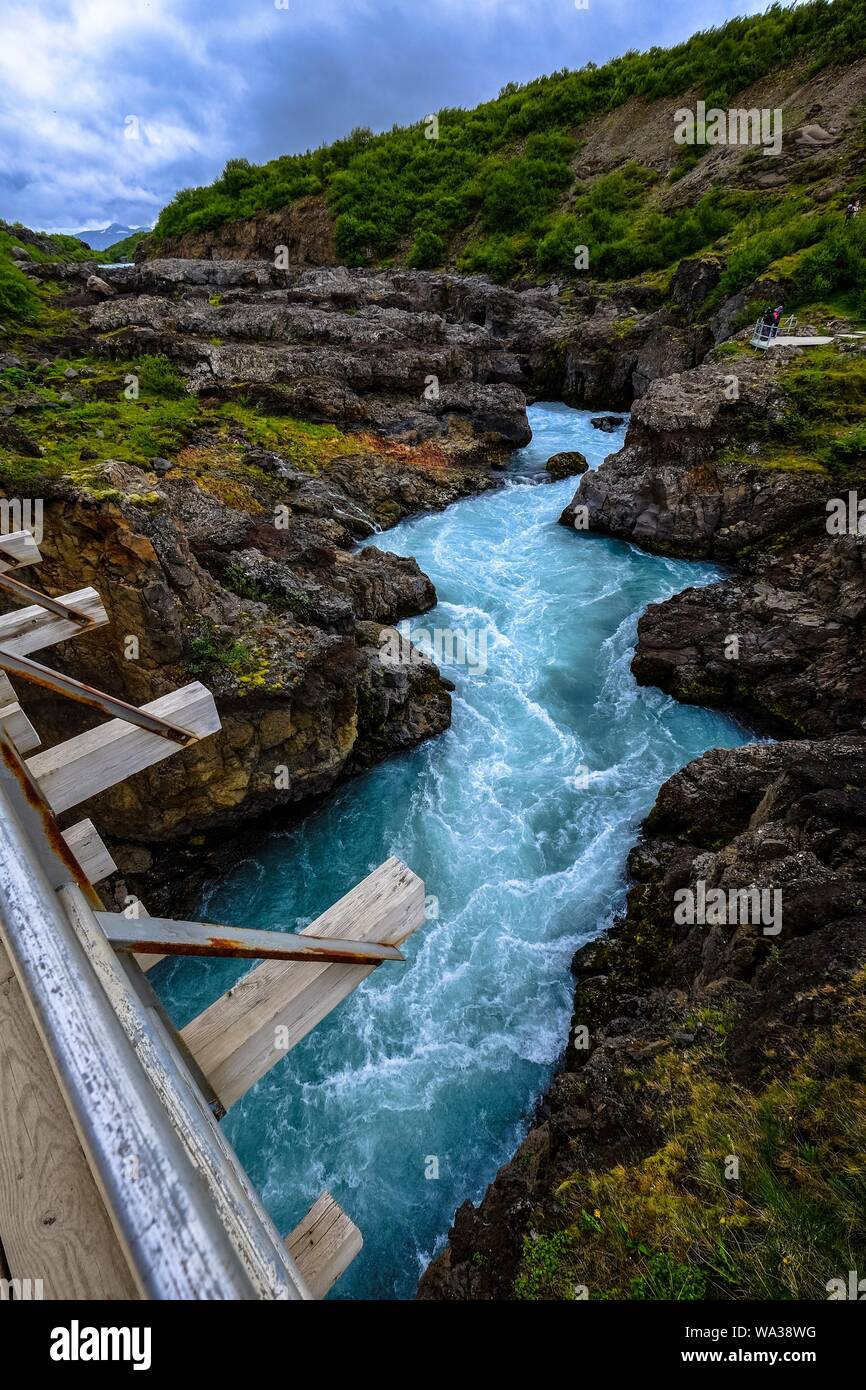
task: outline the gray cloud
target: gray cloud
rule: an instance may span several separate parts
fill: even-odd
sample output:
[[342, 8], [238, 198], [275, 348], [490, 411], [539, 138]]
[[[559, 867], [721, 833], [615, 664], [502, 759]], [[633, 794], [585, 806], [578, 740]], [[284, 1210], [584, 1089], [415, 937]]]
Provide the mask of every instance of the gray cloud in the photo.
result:
[[606, 59], [631, 48], [667, 45], [737, 14], [764, 9], [763, 0], [589, 0], [589, 10], [579, 10], [573, 0], [287, 0], [150, 0], [0, 0], [3, 33], [0, 48], [0, 216], [38, 227], [84, 227], [108, 223], [149, 224], [179, 187], [210, 182], [232, 155], [259, 161], [326, 143], [360, 124], [380, 129], [414, 120], [444, 106], [470, 106], [493, 96], [508, 81], [526, 81], [544, 72]]

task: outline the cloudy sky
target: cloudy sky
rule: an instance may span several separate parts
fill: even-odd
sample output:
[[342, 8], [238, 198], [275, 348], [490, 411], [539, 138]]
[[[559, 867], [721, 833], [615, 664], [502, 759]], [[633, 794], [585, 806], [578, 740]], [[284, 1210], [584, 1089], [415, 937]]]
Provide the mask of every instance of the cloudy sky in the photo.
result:
[[470, 106], [493, 96], [508, 80], [524, 81], [552, 69], [600, 61], [630, 49], [670, 44], [732, 16], [764, 9], [766, 0], [590, 0], [583, 10], [572, 0], [0, 0], [0, 218], [44, 229], [83, 229], [108, 224], [149, 225], [178, 188], [212, 181], [230, 156], [244, 156], [256, 162], [330, 141], [360, 124], [377, 129], [416, 120], [443, 106]]

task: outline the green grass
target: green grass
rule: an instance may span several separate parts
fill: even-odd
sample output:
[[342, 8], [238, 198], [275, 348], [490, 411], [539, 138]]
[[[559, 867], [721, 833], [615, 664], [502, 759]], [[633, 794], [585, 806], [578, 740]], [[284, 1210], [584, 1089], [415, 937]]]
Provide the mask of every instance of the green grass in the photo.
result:
[[[703, 1012], [700, 1040], [684, 1053], [673, 1048], [624, 1075], [657, 1142], [644, 1157], [596, 1172], [583, 1165], [553, 1194], [560, 1219], [551, 1218], [540, 1232], [526, 1237], [513, 1293], [523, 1299], [568, 1299], [583, 1284], [592, 1299], [826, 1299], [826, 1282], [866, 1263], [866, 995], [862, 974], [834, 998], [833, 1024], [800, 1040], [798, 1054], [784, 1075], [752, 1090], [735, 1081], [727, 1068], [728, 1037], [735, 1020], [734, 1006]], [[727, 1176], [730, 1155], [738, 1158], [739, 1177]]]
[[806, 456], [823, 468], [839, 483], [860, 484], [866, 476], [866, 354], [834, 345], [810, 350], [786, 369], [781, 382], [785, 398], [785, 415], [775, 434], [776, 447]]
[[[178, 468], [193, 473], [202, 488], [229, 505], [261, 511], [267, 499], [283, 494], [278, 478], [244, 462], [245, 451], [253, 446], [277, 450], [300, 470], [316, 474], [340, 456], [358, 453], [371, 443], [363, 436], [350, 436], [333, 425], [308, 423], [285, 415], [271, 415], [240, 400], [209, 402], [187, 393], [183, 378], [168, 359], [152, 355], [126, 361], [84, 358], [57, 358], [45, 374], [14, 367], [0, 372], [0, 401], [5, 394], [33, 393], [39, 403], [16, 417], [21, 428], [43, 449], [43, 458], [32, 458], [0, 444], [0, 481], [7, 487], [30, 488], [40, 480], [66, 476], [101, 496], [113, 490], [100, 476], [106, 460], [121, 460], [147, 469], [155, 456], [169, 459]], [[138, 380], [139, 398], [126, 399], [126, 382], [133, 374]], [[63, 373], [69, 367], [93, 373], [68, 382]], [[63, 394], [73, 394], [72, 402], [62, 401]]]
[[89, 255], [74, 238], [56, 234], [48, 239], [51, 250], [45, 251], [16, 236], [16, 224], [4, 224], [0, 225], [0, 327], [11, 331], [34, 327], [46, 327], [51, 321], [51, 301], [59, 292], [56, 286], [37, 285], [24, 274], [11, 254], [14, 247], [22, 246], [34, 263], [45, 263], [59, 259], [66, 261], [83, 260]]
[[95, 253], [100, 261], [106, 264], [133, 260], [135, 251], [140, 241], [150, 234], [146, 231], [136, 231], [98, 253]]

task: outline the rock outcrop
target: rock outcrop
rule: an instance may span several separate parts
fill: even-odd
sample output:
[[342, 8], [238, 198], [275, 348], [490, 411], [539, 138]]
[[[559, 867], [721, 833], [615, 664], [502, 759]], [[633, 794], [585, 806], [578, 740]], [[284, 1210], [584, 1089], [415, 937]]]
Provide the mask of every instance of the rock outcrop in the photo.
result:
[[156, 261], [107, 273], [116, 296], [93, 309], [90, 319], [97, 347], [108, 353], [163, 352], [189, 374], [191, 388], [198, 393], [236, 392], [312, 419], [368, 428], [403, 442], [435, 441], [456, 457], [494, 463], [530, 439], [523, 392], [531, 383], [531, 348], [559, 314], [555, 299], [538, 290], [521, 295], [488, 284], [425, 274], [350, 272], [342, 268], [283, 273], [265, 261]]
[[824, 738], [842, 730], [866, 730], [866, 537], [853, 536], [812, 540], [762, 560], [755, 573], [738, 575], [722, 584], [689, 589], [662, 604], [650, 606], [639, 622], [638, 642], [632, 668], [640, 683], [658, 685], [686, 702], [741, 708], [755, 715], [776, 731]]
[[687, 557], [709, 557], [728, 560], [798, 522], [820, 515], [827, 496], [827, 481], [821, 471], [788, 470], [783, 467], [768, 468], [759, 461], [757, 440], [782, 416], [785, 401], [780, 376], [799, 350], [783, 347], [768, 357], [737, 357], [732, 365], [710, 361], [693, 370], [654, 381], [633, 409], [624, 448], [582, 479], [579, 490], [561, 517], [563, 523], [633, 541], [646, 549]]
[[586, 472], [589, 466], [588, 461], [580, 451], [565, 451], [552, 456], [546, 461], [545, 468], [551, 479], [557, 481], [573, 476], [581, 475]]
[[167, 240], [156, 248], [148, 237], [136, 245], [135, 258], [139, 262], [156, 255], [190, 259], [234, 260], [265, 259], [273, 262], [279, 248], [283, 247], [292, 265], [328, 266], [337, 264], [332, 217], [323, 198], [312, 196], [299, 199], [282, 210], [226, 223], [217, 228], [190, 232]]
[[[385, 660], [382, 643], [393, 622], [433, 605], [436, 591], [414, 562], [374, 547], [351, 553], [352, 531], [324, 508], [319, 515], [292, 509], [281, 529], [259, 510], [227, 507], [178, 471], [160, 479], [126, 463], [106, 465], [112, 500], [78, 494], [60, 484], [45, 502], [40, 582], [50, 594], [93, 585], [102, 595], [111, 623], [48, 654], [55, 665], [139, 705], [199, 677], [214, 691], [222, 722], [221, 732], [173, 759], [125, 781], [84, 809], [110, 833], [152, 848], [237, 825], [274, 808], [290, 809], [317, 801], [345, 777], [445, 729], [450, 721], [450, 689], [430, 662]], [[26, 686], [20, 696], [47, 743], [92, 723], [92, 715]], [[268, 496], [263, 474], [260, 495]]]
[[[277, 269], [272, 249], [213, 259], [164, 256], [101, 272], [120, 297], [93, 317], [96, 330], [117, 335], [121, 343], [158, 341], [166, 335], [179, 360], [200, 365], [203, 385], [209, 373], [230, 378], [245, 367], [239, 344], [246, 344], [253, 381], [284, 383], [286, 364], [296, 363], [302, 373], [326, 377], [336, 355], [343, 354], [357, 394], [385, 388], [410, 397], [414, 417], [420, 400], [425, 415], [438, 415], [429, 380], [510, 386], [536, 397], [551, 396], [577, 405], [627, 407], [658, 377], [696, 366], [714, 343], [709, 325], [693, 325], [688, 307], [672, 301], [664, 308], [645, 286], [626, 285], [602, 291], [591, 284], [503, 287], [478, 276], [399, 270], [352, 270], [326, 263], [310, 269], [293, 262], [288, 270]], [[84, 286], [96, 267], [66, 266], [68, 277]], [[250, 350], [255, 343], [268, 345], [264, 359]], [[210, 354], [214, 336], [227, 351]]]
[[[817, 736], [866, 728], [863, 643], [866, 606], [862, 536], [828, 534], [828, 503], [849, 486], [810, 456], [784, 446], [784, 429], [790, 407], [785, 374], [803, 361], [802, 349], [775, 349], [771, 357], [731, 357], [654, 383], [635, 406], [623, 449], [586, 476], [560, 520], [566, 525], [620, 537], [662, 554], [717, 559], [737, 566], [739, 573], [723, 583], [686, 591], [663, 604], [651, 606], [641, 619], [633, 670], [640, 682], [659, 685], [682, 700], [743, 709], [774, 731]], [[848, 357], [839, 358], [842, 380]], [[860, 379], [852, 373], [848, 390]]]

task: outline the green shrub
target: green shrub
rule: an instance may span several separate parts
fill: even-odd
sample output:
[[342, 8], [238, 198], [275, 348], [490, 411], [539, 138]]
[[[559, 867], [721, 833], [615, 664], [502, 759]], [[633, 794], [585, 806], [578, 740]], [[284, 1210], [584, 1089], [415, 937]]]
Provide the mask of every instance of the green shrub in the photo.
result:
[[141, 391], [159, 397], [171, 399], [181, 399], [187, 395], [186, 385], [183, 378], [175, 366], [164, 356], [145, 355], [138, 359], [137, 372]]
[[866, 217], [861, 216], [846, 223], [841, 216], [834, 220], [836, 224], [819, 245], [815, 246], [800, 258], [794, 277], [798, 298], [807, 301], [819, 300], [834, 292], [853, 291], [859, 311], [866, 313]]
[[0, 256], [0, 322], [7, 321], [18, 324], [32, 322], [38, 314], [40, 303], [39, 297], [28, 278], [11, 262]]
[[445, 259], [446, 249], [444, 240], [441, 236], [427, 228], [420, 228], [416, 234], [412, 248], [407, 259], [407, 263], [411, 268], [424, 269], [433, 268], [442, 264]]

